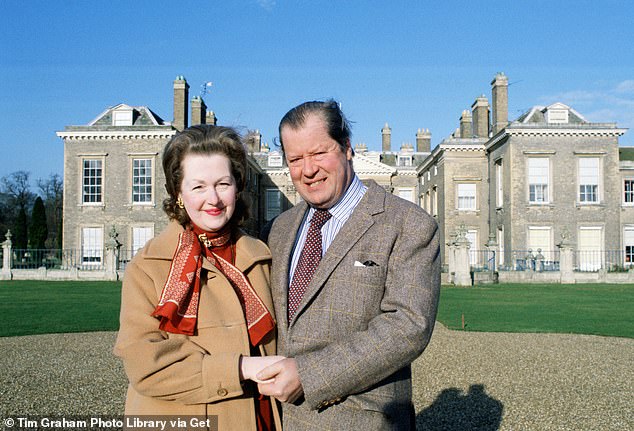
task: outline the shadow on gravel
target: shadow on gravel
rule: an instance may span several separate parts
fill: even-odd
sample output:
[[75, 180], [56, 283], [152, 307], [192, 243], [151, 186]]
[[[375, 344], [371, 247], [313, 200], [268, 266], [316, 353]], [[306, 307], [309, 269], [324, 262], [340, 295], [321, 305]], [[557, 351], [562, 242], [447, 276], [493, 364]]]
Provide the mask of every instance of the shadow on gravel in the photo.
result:
[[453, 431], [476, 430], [489, 431], [498, 430], [502, 419], [503, 404], [485, 393], [483, 384], [470, 385], [469, 391], [465, 394], [457, 388], [444, 389], [431, 405], [416, 416], [416, 430], [434, 430]]

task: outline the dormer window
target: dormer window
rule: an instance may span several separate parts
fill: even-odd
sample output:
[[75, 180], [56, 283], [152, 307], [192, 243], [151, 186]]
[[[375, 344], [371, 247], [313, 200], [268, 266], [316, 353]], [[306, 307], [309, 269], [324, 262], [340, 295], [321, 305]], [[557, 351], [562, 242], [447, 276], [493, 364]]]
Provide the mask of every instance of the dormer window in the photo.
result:
[[133, 122], [133, 113], [132, 109], [122, 109], [113, 111], [113, 126], [132, 126]]
[[550, 124], [567, 124], [569, 121], [569, 111], [566, 109], [548, 109], [546, 112], [546, 121]]
[[281, 154], [271, 153], [268, 156], [268, 167], [282, 167], [283, 165], [283, 160]]
[[412, 156], [410, 155], [398, 155], [398, 166], [401, 167], [411, 167], [412, 165]]

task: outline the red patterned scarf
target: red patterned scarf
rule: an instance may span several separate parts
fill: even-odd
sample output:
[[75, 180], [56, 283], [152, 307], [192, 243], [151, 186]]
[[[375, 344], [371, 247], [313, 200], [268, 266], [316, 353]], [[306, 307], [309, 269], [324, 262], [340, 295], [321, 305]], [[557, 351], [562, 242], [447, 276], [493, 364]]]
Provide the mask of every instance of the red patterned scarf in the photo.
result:
[[187, 228], [180, 234], [177, 247], [159, 303], [152, 315], [161, 318], [159, 329], [169, 332], [194, 336], [197, 321], [201, 282], [200, 277], [203, 259], [208, 259], [228, 278], [240, 301], [247, 323], [250, 342], [254, 347], [276, 326], [273, 318], [245, 275], [235, 265], [235, 242], [232, 237], [229, 227], [218, 232], [206, 232], [195, 226]]

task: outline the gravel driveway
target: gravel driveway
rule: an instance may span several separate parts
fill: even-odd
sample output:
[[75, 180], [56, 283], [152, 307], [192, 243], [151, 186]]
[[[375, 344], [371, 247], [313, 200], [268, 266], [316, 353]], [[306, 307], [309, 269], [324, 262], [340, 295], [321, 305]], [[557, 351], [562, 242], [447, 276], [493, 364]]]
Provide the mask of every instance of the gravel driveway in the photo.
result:
[[[413, 366], [417, 429], [425, 430], [634, 430], [634, 339], [576, 335], [486, 333], [450, 331], [438, 323], [430, 345]], [[122, 414], [125, 391], [127, 382], [120, 362], [111, 353], [115, 332], [64, 334], [0, 338], [0, 418], [10, 415], [97, 415], [112, 416]]]

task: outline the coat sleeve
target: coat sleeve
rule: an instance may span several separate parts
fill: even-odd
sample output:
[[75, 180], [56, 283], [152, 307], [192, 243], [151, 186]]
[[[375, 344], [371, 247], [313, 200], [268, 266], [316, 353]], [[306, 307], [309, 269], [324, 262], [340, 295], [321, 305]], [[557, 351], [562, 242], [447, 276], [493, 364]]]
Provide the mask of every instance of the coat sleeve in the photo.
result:
[[[312, 409], [318, 409], [350, 395], [366, 390], [409, 364], [421, 354], [429, 342], [435, 321], [440, 287], [440, 255], [438, 226], [433, 219], [410, 205], [399, 215], [394, 216], [394, 225], [400, 225], [400, 231], [390, 250], [386, 250], [389, 256], [384, 292], [380, 305], [380, 313], [368, 320], [367, 329], [349, 334], [321, 349], [297, 356], [297, 363], [306, 401]], [[344, 293], [346, 286], [335, 286]]]
[[133, 261], [127, 267], [123, 283], [120, 322], [120, 328], [113, 352], [122, 359], [126, 373], [131, 384], [137, 392], [145, 396], [189, 404], [207, 403], [242, 395], [243, 391], [239, 378], [239, 362], [240, 354], [231, 352], [211, 354], [184, 335], [167, 333], [158, 329], [159, 320], [151, 316], [158, 302], [155, 283], [141, 267]]

